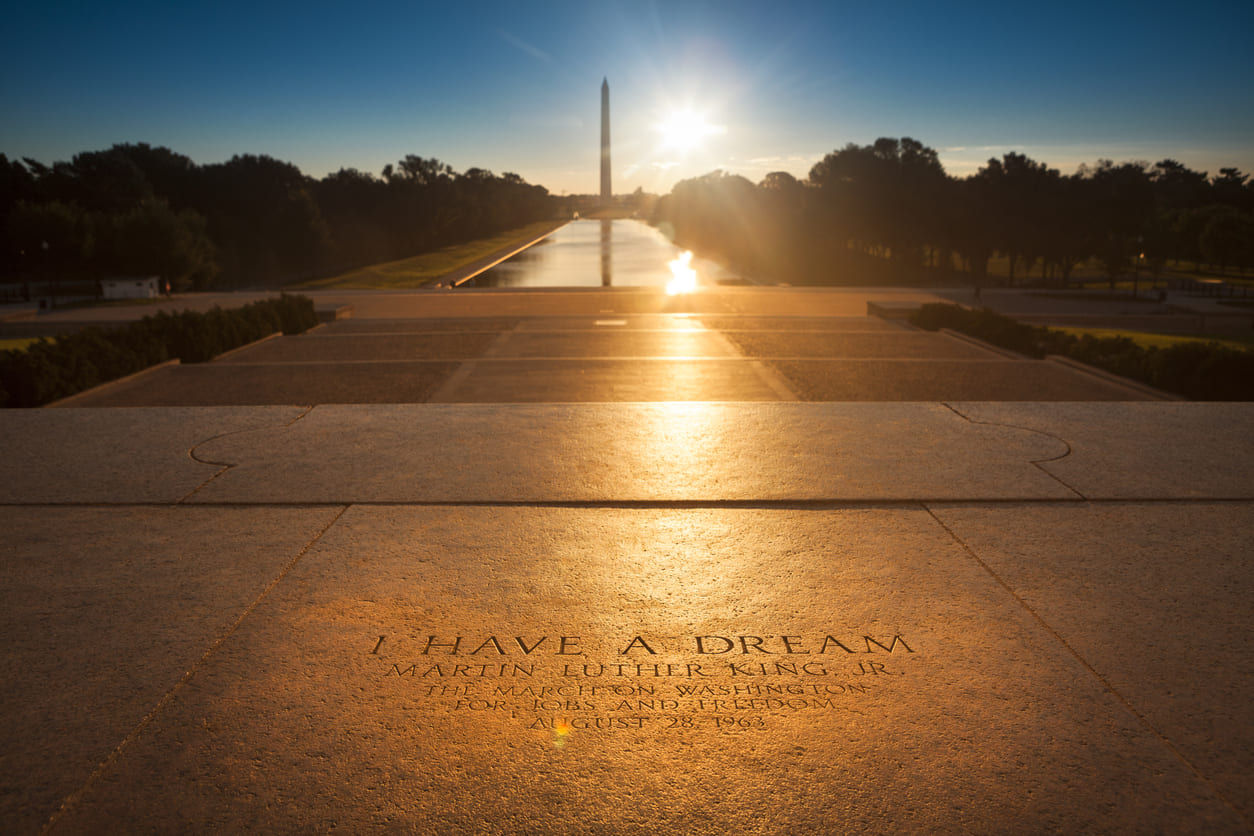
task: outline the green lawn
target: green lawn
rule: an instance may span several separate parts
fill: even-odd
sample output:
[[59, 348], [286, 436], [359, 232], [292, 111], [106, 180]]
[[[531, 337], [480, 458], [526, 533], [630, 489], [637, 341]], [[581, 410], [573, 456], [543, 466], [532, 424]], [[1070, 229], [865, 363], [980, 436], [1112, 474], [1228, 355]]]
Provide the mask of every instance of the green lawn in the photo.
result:
[[297, 289], [358, 288], [365, 289], [414, 289], [438, 279], [457, 269], [488, 256], [513, 244], [532, 240], [555, 228], [560, 223], [543, 220], [493, 237], [444, 248], [407, 259], [373, 265], [353, 270], [337, 276], [300, 283], [290, 287]]
[[0, 350], [24, 350], [31, 344], [37, 342], [39, 338], [0, 338]]
[[[1170, 260], [1163, 266], [1163, 275], [1157, 280], [1165, 282], [1167, 275], [1200, 279], [1220, 279], [1232, 284], [1254, 285], [1254, 274], [1233, 268], [1221, 272], [1187, 261]], [[1108, 285], [1108, 278], [1104, 268], [1095, 257], [1083, 261], [1074, 268], [1071, 277], [1072, 283], [1090, 285]], [[989, 259], [988, 272], [991, 278], [1005, 279], [1009, 271], [1009, 258], [995, 254]], [[1016, 269], [1016, 281], [1031, 279], [1041, 280], [1045, 268], [1041, 260], [1036, 260], [1026, 274], [1021, 262]], [[1142, 288], [1155, 280], [1147, 264], [1142, 264], [1139, 270]], [[1130, 288], [1132, 284], [1130, 275], [1120, 276], [1120, 282]]]
[[1221, 339], [1210, 335], [1166, 335], [1143, 332], [1108, 329], [1064, 327], [1051, 326], [1051, 330], [1061, 331], [1078, 337], [1086, 334], [1097, 338], [1126, 337], [1142, 347], [1166, 348], [1175, 345], [1192, 342], [1214, 342], [1237, 349], [1254, 349], [1254, 337], [1247, 338], [1227, 336]]

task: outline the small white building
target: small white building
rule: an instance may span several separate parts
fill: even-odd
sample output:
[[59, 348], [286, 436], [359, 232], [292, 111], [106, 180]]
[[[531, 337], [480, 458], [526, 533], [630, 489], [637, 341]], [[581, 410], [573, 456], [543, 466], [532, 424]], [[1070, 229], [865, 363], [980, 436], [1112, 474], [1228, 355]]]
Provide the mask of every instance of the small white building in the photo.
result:
[[153, 276], [144, 278], [122, 278], [101, 280], [101, 294], [104, 299], [136, 299], [140, 298], [155, 299], [160, 295], [160, 277]]

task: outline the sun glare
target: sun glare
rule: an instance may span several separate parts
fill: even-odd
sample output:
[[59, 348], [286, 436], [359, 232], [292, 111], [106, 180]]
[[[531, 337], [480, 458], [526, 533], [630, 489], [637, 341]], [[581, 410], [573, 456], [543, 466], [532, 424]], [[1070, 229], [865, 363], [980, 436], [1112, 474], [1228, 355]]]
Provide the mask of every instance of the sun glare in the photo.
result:
[[669, 263], [673, 277], [666, 287], [667, 295], [676, 295], [690, 293], [696, 290], [697, 279], [696, 270], [689, 266], [693, 255], [691, 251], [685, 251]]
[[688, 110], [672, 112], [664, 121], [655, 126], [661, 137], [661, 148], [683, 152], [700, 147], [708, 137], [720, 135], [726, 132], [725, 127], [711, 124], [704, 115]]

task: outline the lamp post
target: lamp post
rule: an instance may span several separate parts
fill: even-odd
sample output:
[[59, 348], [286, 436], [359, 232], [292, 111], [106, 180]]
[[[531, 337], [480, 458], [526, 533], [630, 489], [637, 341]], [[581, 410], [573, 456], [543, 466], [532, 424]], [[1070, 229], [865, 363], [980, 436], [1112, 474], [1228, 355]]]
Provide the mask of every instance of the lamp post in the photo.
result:
[[1134, 257], [1134, 271], [1133, 294], [1134, 299], [1138, 297], [1139, 281], [1139, 272], [1144, 256], [1142, 249], [1143, 245], [1143, 237], [1138, 235], [1136, 240], [1137, 246], [1137, 251]]
[[[54, 311], [56, 307], [56, 299], [57, 283], [56, 272], [53, 270], [50, 288], [49, 309]], [[50, 248], [49, 244], [45, 239], [41, 243], [41, 248], [43, 255], [43, 260], [46, 267], [48, 263], [48, 255]]]

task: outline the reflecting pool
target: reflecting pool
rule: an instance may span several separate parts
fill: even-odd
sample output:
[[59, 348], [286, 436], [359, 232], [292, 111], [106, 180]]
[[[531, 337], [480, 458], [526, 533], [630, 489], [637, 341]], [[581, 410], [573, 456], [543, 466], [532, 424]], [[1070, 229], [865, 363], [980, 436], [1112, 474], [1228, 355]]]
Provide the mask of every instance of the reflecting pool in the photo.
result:
[[[642, 222], [633, 220], [578, 220], [565, 225], [543, 241], [486, 271], [463, 285], [467, 287], [664, 287], [675, 277], [669, 265], [682, 252], [656, 229]], [[737, 275], [711, 262], [694, 258], [692, 266], [697, 270], [697, 284], [742, 283]]]

